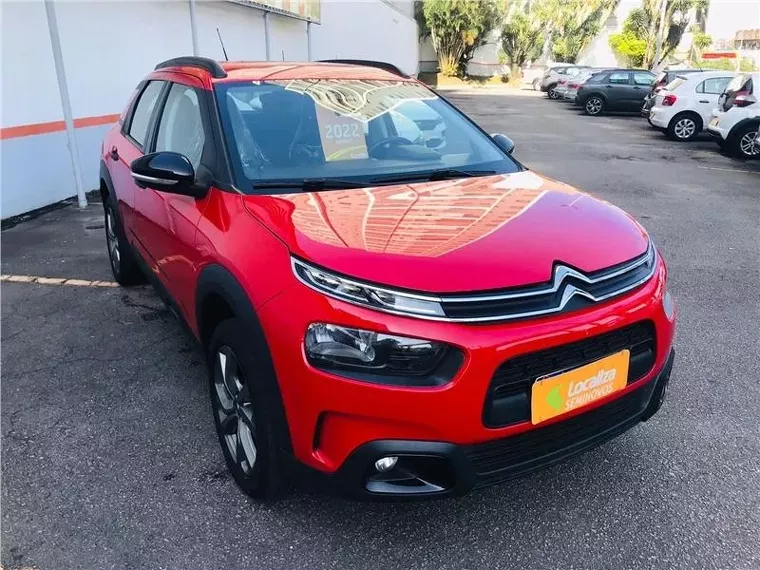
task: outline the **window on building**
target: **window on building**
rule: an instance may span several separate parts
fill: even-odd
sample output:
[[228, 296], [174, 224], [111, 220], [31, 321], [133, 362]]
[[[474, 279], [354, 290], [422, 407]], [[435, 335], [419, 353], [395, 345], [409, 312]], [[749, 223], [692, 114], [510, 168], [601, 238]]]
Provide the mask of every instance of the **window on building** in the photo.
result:
[[608, 80], [609, 84], [628, 84], [629, 74], [625, 72], [614, 72], [609, 75]]
[[169, 151], [176, 152], [185, 156], [189, 159], [196, 171], [200, 164], [205, 140], [198, 94], [194, 88], [174, 83], [171, 88], [160, 121], [156, 140], [155, 151]]
[[152, 114], [161, 92], [165, 84], [163, 81], [154, 81], [149, 83], [143, 91], [137, 104], [134, 111], [129, 128], [128, 135], [141, 147], [144, 145], [147, 137], [148, 128]]

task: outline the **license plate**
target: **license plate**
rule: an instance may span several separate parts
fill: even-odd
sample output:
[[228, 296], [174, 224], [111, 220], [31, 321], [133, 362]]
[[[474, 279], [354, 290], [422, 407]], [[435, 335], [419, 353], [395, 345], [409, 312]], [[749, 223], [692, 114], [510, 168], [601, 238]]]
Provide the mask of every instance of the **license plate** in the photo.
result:
[[539, 379], [533, 384], [531, 399], [531, 422], [535, 425], [557, 416], [564, 414], [607, 396], [624, 388], [627, 383], [630, 354], [630, 350], [624, 350], [586, 365], [564, 372]]

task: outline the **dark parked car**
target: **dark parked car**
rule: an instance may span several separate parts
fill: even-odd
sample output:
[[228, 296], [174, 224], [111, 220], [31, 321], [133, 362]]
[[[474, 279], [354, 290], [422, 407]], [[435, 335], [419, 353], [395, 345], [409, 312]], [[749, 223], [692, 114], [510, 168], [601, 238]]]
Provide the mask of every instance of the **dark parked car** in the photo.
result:
[[701, 71], [698, 69], [674, 69], [662, 71], [657, 76], [648, 93], [644, 100], [644, 103], [641, 109], [641, 115], [645, 117], [649, 117], [649, 111], [654, 105], [657, 93], [661, 90], [678, 76]]
[[649, 92], [651, 86], [655, 79], [655, 75], [647, 70], [637, 69], [613, 69], [606, 72], [595, 74], [579, 88], [576, 101], [581, 105], [587, 115], [599, 115], [607, 111], [639, 111], [646, 96]]

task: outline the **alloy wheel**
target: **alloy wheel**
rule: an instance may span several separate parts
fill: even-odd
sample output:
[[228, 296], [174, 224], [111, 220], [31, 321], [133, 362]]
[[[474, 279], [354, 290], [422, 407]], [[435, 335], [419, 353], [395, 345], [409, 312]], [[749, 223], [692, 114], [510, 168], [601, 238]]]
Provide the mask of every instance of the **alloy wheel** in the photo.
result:
[[602, 101], [596, 97], [592, 97], [586, 102], [585, 107], [587, 112], [591, 115], [595, 115], [600, 113], [602, 109], [603, 105]]
[[674, 133], [677, 139], [685, 140], [693, 137], [696, 131], [696, 124], [694, 120], [685, 116], [677, 121], [674, 127]]
[[756, 131], [747, 132], [740, 140], [738, 146], [741, 154], [748, 157], [753, 156], [760, 155], [760, 147], [755, 144], [755, 139], [757, 135]]
[[106, 210], [106, 235], [110, 261], [113, 267], [115, 272], [119, 272], [121, 261], [121, 257], [118, 237], [116, 233], [116, 223], [114, 213], [112, 208], [109, 205]]
[[258, 452], [256, 441], [256, 431], [250, 390], [246, 383], [236, 356], [229, 346], [223, 346], [218, 349], [215, 359], [214, 380], [214, 405], [223, 439], [231, 458], [245, 475], [250, 475], [256, 463]]
[[550, 88], [548, 92], [548, 95], [550, 99], [557, 99], [558, 97], [558, 95], [554, 88]]

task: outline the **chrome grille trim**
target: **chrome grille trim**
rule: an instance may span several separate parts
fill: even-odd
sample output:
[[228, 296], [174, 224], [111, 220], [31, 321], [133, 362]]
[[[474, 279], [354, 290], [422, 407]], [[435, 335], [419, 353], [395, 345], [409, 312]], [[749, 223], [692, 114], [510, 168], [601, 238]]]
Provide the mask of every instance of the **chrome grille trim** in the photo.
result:
[[[424, 293], [414, 293], [373, 284], [335, 274], [327, 270], [323, 270], [296, 258], [292, 258], [292, 265], [295, 276], [301, 283], [323, 294], [346, 302], [391, 314], [434, 321], [462, 323], [474, 323], [501, 322], [538, 317], [561, 313], [572, 299], [579, 297], [598, 303], [626, 293], [643, 285], [653, 277], [658, 267], [658, 255], [653, 243], [649, 240], [647, 251], [641, 255], [612, 269], [605, 269], [586, 274], [560, 263], [555, 265], [551, 282], [543, 285], [539, 284], [516, 288], [499, 293], [487, 293], [480, 295], [432, 295]], [[315, 269], [334, 276], [343, 282], [409, 299], [416, 299], [440, 303], [446, 316], [442, 316], [395, 310], [389, 306], [383, 307], [366, 305], [319, 287], [299, 274], [298, 267]], [[529, 311], [500, 312], [483, 316], [452, 316], [446, 311], [447, 304], [460, 303], [476, 305], [484, 302], [513, 301], [523, 301], [557, 294], [561, 288], [562, 293], [558, 303], [550, 307]], [[639, 279], [601, 295], [596, 295], [582, 288], [581, 284], [598, 285], [617, 278], [622, 278], [644, 266], [648, 269]], [[567, 282], [568, 278], [581, 283], [577, 286]]]

